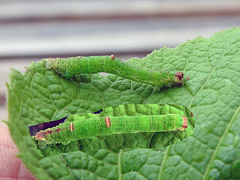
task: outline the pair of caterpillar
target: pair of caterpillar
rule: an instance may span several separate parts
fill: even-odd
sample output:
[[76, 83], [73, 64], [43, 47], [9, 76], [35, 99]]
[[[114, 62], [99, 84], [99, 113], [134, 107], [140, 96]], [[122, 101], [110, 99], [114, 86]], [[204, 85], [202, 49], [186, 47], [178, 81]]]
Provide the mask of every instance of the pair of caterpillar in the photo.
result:
[[[103, 135], [119, 134], [126, 133], [151, 132], [178, 131], [184, 131], [187, 127], [187, 118], [181, 113], [158, 113], [146, 115], [136, 115], [130, 116], [123, 113], [119, 115], [115, 116], [112, 114], [104, 113], [112, 110], [120, 112], [122, 108], [129, 110], [138, 107], [138, 108], [155, 107], [156, 104], [139, 104], [135, 105], [131, 104], [132, 105], [122, 105], [115, 107], [109, 107], [105, 109], [98, 115], [90, 115], [89, 113], [83, 114], [70, 115], [64, 123], [52, 128], [38, 132], [33, 138], [37, 140], [43, 141], [47, 144], [54, 144], [58, 143], [67, 144], [72, 141], [80, 139]], [[52, 69], [66, 77], [67, 79], [71, 78], [75, 75], [85, 73], [92, 73], [105, 72], [115, 74], [127, 79], [152, 85], [160, 87], [169, 87], [184, 84], [183, 72], [170, 73], [172, 72], [149, 71], [136, 68], [115, 58], [115, 55], [109, 56], [99, 56], [81, 57], [81, 56], [65, 59], [55, 58], [57, 59], [46, 59], [46, 69]], [[157, 105], [162, 109], [169, 109], [164, 105]]]

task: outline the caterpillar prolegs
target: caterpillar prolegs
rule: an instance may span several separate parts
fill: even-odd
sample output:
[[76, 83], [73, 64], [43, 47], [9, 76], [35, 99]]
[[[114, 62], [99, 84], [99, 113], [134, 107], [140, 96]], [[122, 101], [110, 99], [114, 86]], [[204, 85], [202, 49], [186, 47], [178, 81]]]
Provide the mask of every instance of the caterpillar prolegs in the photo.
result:
[[183, 73], [181, 72], [172, 73], [170, 72], [150, 71], [142, 69], [138, 69], [135, 67], [123, 62], [119, 60], [113, 55], [109, 56], [99, 56], [81, 57], [81, 56], [64, 59], [57, 58], [55, 59], [46, 59], [46, 65], [47, 69], [53, 69], [67, 78], [71, 78], [74, 75], [85, 73], [96, 73], [103, 72], [115, 74], [124, 78], [139, 82], [140, 82], [156, 86], [163, 87], [161, 86], [169, 87], [177, 85], [182, 85], [184, 82]]
[[191, 112], [187, 114], [185, 112], [174, 106], [169, 105], [149, 104], [128, 104], [114, 107], [110, 107], [106, 108], [99, 114], [93, 114], [89, 113], [79, 114], [70, 115], [64, 123], [52, 128], [47, 129], [39, 132], [33, 138], [39, 141], [43, 141], [47, 144], [53, 144], [60, 143], [64, 145], [76, 140], [93, 137], [100, 136], [107, 136], [117, 134], [131, 133], [148, 132], [172, 132], [177, 131], [181, 132], [185, 131], [188, 126], [188, 116], [191, 116]]

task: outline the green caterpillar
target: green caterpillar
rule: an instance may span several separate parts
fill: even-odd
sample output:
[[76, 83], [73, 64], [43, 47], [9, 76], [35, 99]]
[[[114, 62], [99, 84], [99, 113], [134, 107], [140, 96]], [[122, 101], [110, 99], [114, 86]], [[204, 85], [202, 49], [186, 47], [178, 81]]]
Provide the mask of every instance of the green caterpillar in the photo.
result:
[[140, 82], [156, 86], [163, 87], [161, 86], [169, 87], [177, 85], [182, 85], [184, 82], [183, 75], [185, 75], [181, 72], [172, 73], [168, 72], [153, 71], [149, 71], [141, 69], [138, 69], [135, 67], [116, 59], [114, 55], [109, 56], [99, 56], [81, 57], [81, 56], [64, 59], [57, 58], [55, 59], [46, 59], [46, 65], [47, 69], [53, 69], [57, 72], [62, 74], [68, 79], [77, 74], [88, 73], [96, 73], [103, 72], [115, 74], [124, 78], [139, 82]]
[[100, 136], [104, 136], [118, 134], [128, 133], [151, 132], [181, 131], [184, 131], [188, 126], [188, 121], [187, 117], [184, 112], [170, 105], [146, 104], [128, 104], [126, 105], [120, 105], [118, 106], [105, 108], [100, 114], [94, 114], [90, 113], [78, 114], [70, 115], [64, 123], [52, 128], [47, 129], [39, 132], [33, 138], [39, 141], [43, 141], [47, 144], [53, 144], [60, 143], [65, 145], [73, 141], [85, 138]]
[[185, 130], [187, 127], [187, 119], [186, 117], [174, 114], [170, 114], [166, 115], [158, 115], [142, 116], [110, 117], [106, 116], [105, 118], [92, 118], [87, 120], [80, 116], [76, 115], [72, 115], [71, 118], [73, 118], [74, 122], [65, 123], [51, 129], [45, 130], [46, 131], [41, 131], [36, 134], [36, 138], [41, 140], [45, 140], [47, 144], [52, 144], [61, 143], [65, 145], [72, 141], [84, 138], [88, 138], [102, 135], [121, 134], [126, 133], [153, 132], [176, 131], [178, 130], [181, 131]]

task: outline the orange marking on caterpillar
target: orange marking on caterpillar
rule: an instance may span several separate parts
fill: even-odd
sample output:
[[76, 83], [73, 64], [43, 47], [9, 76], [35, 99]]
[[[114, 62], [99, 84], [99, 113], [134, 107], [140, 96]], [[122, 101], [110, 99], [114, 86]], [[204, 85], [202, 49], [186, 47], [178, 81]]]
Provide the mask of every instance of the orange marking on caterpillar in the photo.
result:
[[44, 133], [46, 134], [50, 134], [54, 132], [51, 130], [48, 130]]
[[61, 131], [61, 129], [59, 128], [54, 131], [57, 132]]
[[107, 127], [110, 128], [111, 125], [110, 118], [106, 116], [105, 118], [105, 122]]
[[188, 127], [187, 123], [187, 119], [184, 115], [183, 118], [183, 126], [178, 130], [183, 131]]
[[112, 60], [115, 59], [115, 55], [112, 54], [111, 57]]
[[70, 129], [72, 133], [74, 130], [74, 124], [72, 123], [70, 123]]

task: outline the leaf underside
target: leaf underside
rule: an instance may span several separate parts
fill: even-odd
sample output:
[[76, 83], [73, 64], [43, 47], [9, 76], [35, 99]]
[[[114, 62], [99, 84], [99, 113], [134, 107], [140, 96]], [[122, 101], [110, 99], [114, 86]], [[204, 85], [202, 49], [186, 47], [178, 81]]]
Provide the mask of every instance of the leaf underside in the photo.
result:
[[[20, 152], [18, 155], [24, 163], [38, 179], [164, 179], [191, 179], [195, 180], [206, 179], [240, 179], [240, 73], [240, 28], [234, 28], [215, 34], [211, 39], [205, 39], [200, 37], [182, 44], [173, 49], [164, 48], [160, 50], [155, 50], [144, 59], [133, 58], [126, 62], [137, 67], [151, 70], [170, 71], [180, 71], [190, 78], [182, 87], [163, 89], [159, 92], [156, 87], [127, 80], [114, 75], [103, 77], [97, 74], [76, 76], [71, 80], [66, 80], [51, 70], [46, 70], [44, 60], [37, 63], [32, 63], [24, 75], [12, 68], [10, 75], [10, 81], [8, 87], [9, 130]], [[28, 131], [29, 126], [62, 118], [71, 114], [93, 112], [106, 107], [132, 103], [137, 104], [176, 104], [184, 106], [190, 109], [196, 118], [196, 124], [194, 134], [177, 144], [165, 147], [160, 143], [153, 149], [139, 149], [135, 148], [117, 150], [113, 150], [94, 147], [94, 142], [85, 142], [89, 147], [80, 145], [77, 140], [66, 146], [57, 146], [46, 148], [43, 155], [37, 148]], [[81, 152], [78, 147], [82, 147]]]

